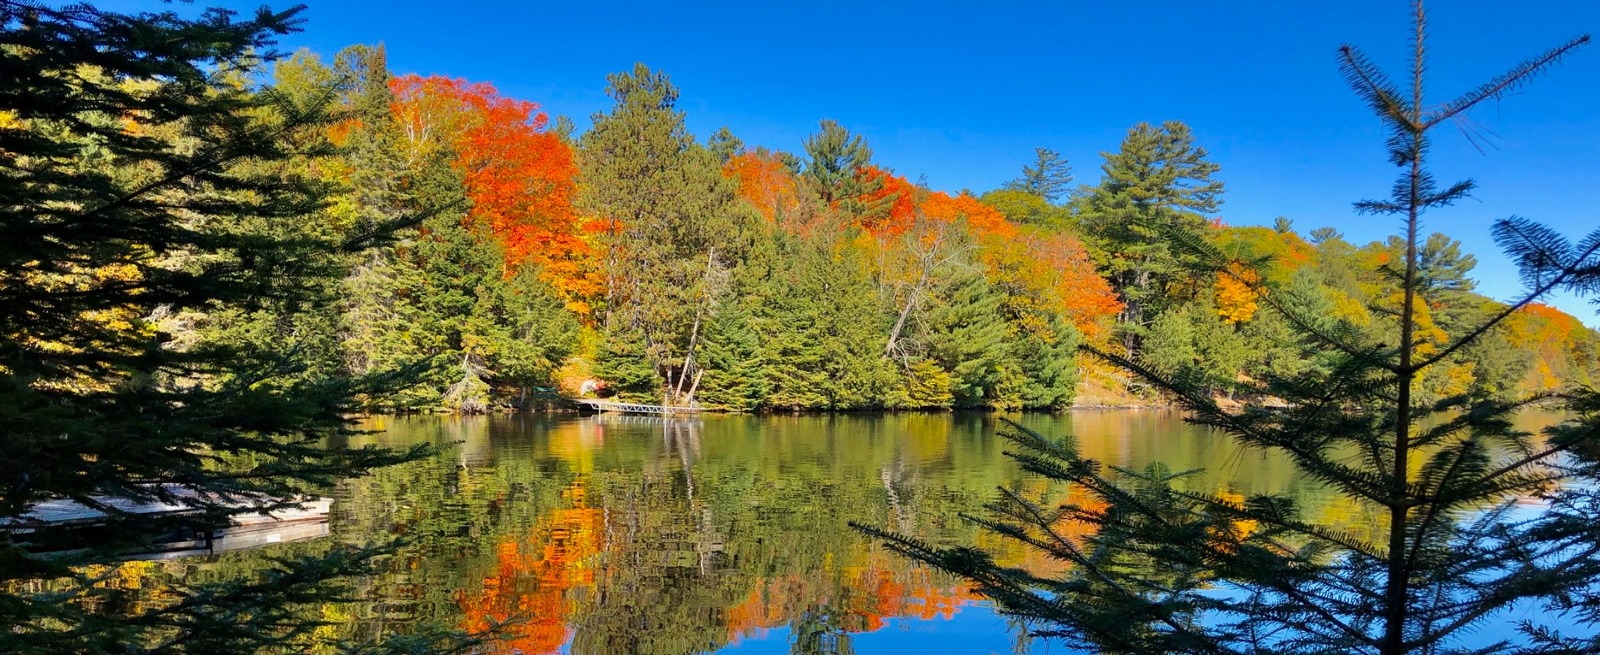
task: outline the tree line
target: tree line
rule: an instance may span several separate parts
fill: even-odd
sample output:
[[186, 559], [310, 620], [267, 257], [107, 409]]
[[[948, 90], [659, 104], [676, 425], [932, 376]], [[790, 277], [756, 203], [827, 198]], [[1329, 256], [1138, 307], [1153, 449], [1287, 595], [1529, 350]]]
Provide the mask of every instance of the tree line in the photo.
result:
[[[320, 135], [334, 154], [300, 163], [332, 189], [332, 204], [307, 218], [306, 230], [363, 230], [415, 213], [429, 216], [393, 243], [350, 259], [334, 310], [320, 317], [287, 319], [270, 309], [205, 324], [232, 337], [297, 343], [323, 369], [361, 375], [422, 364], [423, 380], [401, 393], [364, 400], [372, 411], [475, 411], [548, 405], [554, 397], [591, 391], [635, 401], [689, 403], [741, 411], [972, 407], [1053, 409], [1079, 402], [1148, 403], [1160, 393], [1077, 352], [1080, 345], [1113, 350], [1163, 373], [1193, 378], [1227, 398], [1250, 382], [1314, 367], [1279, 314], [1257, 311], [1252, 281], [1305, 314], [1378, 337], [1400, 291], [1388, 269], [1405, 254], [1399, 241], [1353, 244], [1329, 227], [1302, 235], [1283, 217], [1272, 228], [1223, 224], [1220, 170], [1183, 122], [1140, 123], [1102, 161], [1099, 181], [1075, 186], [1071, 166], [1058, 153], [1041, 148], [1017, 178], [983, 194], [934, 191], [874, 162], [866, 139], [827, 119], [794, 153], [747, 146], [725, 127], [701, 141], [687, 131], [677, 89], [665, 74], [642, 65], [607, 77], [612, 106], [585, 133], [479, 81], [390, 74], [381, 47], [353, 46], [326, 62], [305, 51], [277, 64], [268, 88], [302, 102], [330, 101], [343, 118]], [[1428, 394], [1503, 396], [1594, 379], [1596, 334], [1558, 310], [1535, 304], [1427, 381]], [[1423, 331], [1437, 343], [1504, 305], [1473, 292], [1474, 258], [1447, 235], [1435, 234], [1423, 244]], [[1236, 275], [1191, 274], [1197, 258], [1160, 235], [1185, 229], [1245, 262]]]

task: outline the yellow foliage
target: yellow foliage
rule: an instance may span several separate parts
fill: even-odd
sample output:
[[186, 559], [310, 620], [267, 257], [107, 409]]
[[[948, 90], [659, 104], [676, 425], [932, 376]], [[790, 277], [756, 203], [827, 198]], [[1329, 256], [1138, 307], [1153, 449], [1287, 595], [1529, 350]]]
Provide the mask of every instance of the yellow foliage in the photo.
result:
[[1326, 288], [1333, 305], [1334, 318], [1356, 326], [1368, 326], [1371, 322], [1371, 314], [1367, 307], [1358, 299], [1336, 288]]
[[1256, 271], [1244, 268], [1238, 264], [1232, 264], [1227, 271], [1218, 274], [1215, 286], [1215, 302], [1219, 316], [1230, 324], [1238, 324], [1250, 321], [1258, 309], [1258, 297], [1256, 289], [1260, 282], [1260, 276]]

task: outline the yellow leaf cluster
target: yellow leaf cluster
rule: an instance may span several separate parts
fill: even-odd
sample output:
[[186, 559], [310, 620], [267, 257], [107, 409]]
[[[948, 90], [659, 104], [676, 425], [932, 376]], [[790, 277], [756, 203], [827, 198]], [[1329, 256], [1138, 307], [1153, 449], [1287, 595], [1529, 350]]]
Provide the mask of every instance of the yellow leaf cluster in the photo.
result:
[[1219, 316], [1229, 324], [1238, 324], [1250, 321], [1258, 310], [1258, 292], [1260, 277], [1257, 272], [1235, 263], [1229, 266], [1229, 270], [1218, 275], [1215, 285], [1215, 302]]

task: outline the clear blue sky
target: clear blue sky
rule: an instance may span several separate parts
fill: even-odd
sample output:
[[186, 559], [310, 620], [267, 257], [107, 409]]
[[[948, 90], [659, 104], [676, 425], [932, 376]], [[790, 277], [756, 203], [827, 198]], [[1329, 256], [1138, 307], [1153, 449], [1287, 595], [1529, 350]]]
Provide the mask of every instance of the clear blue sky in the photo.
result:
[[[701, 138], [725, 124], [749, 144], [794, 151], [822, 118], [832, 118], [867, 138], [879, 163], [939, 189], [985, 191], [1014, 176], [1038, 145], [1055, 149], [1069, 158], [1081, 183], [1098, 180], [1101, 151], [1114, 150], [1128, 127], [1139, 121], [1184, 120], [1220, 166], [1227, 189], [1223, 218], [1231, 224], [1269, 224], [1277, 215], [1292, 218], [1299, 230], [1333, 225], [1358, 244], [1393, 232], [1392, 220], [1353, 215], [1351, 201], [1385, 194], [1395, 175], [1384, 159], [1382, 132], [1337, 74], [1335, 49], [1348, 41], [1397, 73], [1406, 60], [1408, 0], [1057, 2], [623, 2], [619, 1], [451, 2], [311, 1], [305, 31], [284, 43], [329, 55], [346, 44], [385, 42], [394, 71], [442, 74], [495, 83], [506, 94], [530, 99], [586, 128], [591, 114], [609, 107], [603, 76], [641, 61], [668, 73], [680, 88], [690, 127]], [[1436, 173], [1445, 181], [1469, 175], [1481, 184], [1475, 200], [1428, 217], [1426, 228], [1460, 238], [1479, 259], [1480, 291], [1505, 299], [1518, 291], [1515, 273], [1486, 236], [1493, 219], [1515, 214], [1552, 224], [1576, 239], [1600, 223], [1600, 47], [1592, 44], [1519, 95], [1479, 110], [1471, 118], [1495, 135], [1482, 154], [1456, 132], [1441, 135], [1433, 152]], [[1600, 31], [1600, 3], [1589, 0], [1436, 0], [1431, 3], [1433, 100], [1442, 102], [1511, 65], [1579, 34]], [[1595, 309], [1569, 297], [1554, 303], [1594, 325]], [[106, 3], [110, 9], [161, 6], [148, 0]], [[260, 2], [196, 2], [251, 9]]]

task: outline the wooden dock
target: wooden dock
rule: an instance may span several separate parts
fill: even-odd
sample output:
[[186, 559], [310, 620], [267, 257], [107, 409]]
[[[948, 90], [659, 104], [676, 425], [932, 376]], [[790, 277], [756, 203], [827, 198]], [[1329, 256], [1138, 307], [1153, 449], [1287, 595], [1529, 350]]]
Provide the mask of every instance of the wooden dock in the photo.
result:
[[703, 408], [695, 407], [668, 406], [586, 399], [574, 399], [578, 403], [587, 406], [600, 412], [652, 415], [670, 415], [697, 414], [703, 411]]
[[[227, 527], [211, 531], [177, 530], [160, 538], [147, 550], [122, 554], [124, 559], [162, 559], [192, 555], [211, 554], [320, 537], [328, 534], [332, 500], [325, 498], [301, 499], [297, 507], [272, 508], [279, 503], [263, 498], [245, 498], [232, 499], [221, 504], [241, 512], [232, 516]], [[68, 499], [58, 499], [40, 502], [21, 515], [0, 520], [0, 531], [8, 531], [28, 541], [47, 535], [44, 552], [65, 555], [76, 551], [70, 546], [61, 551], [62, 544], [81, 538], [112, 522], [113, 515], [160, 518], [198, 514], [204, 500], [198, 493], [184, 489], [169, 489], [172, 500], [161, 502], [145, 502], [124, 498], [93, 498], [94, 502], [109, 507], [110, 511]]]

